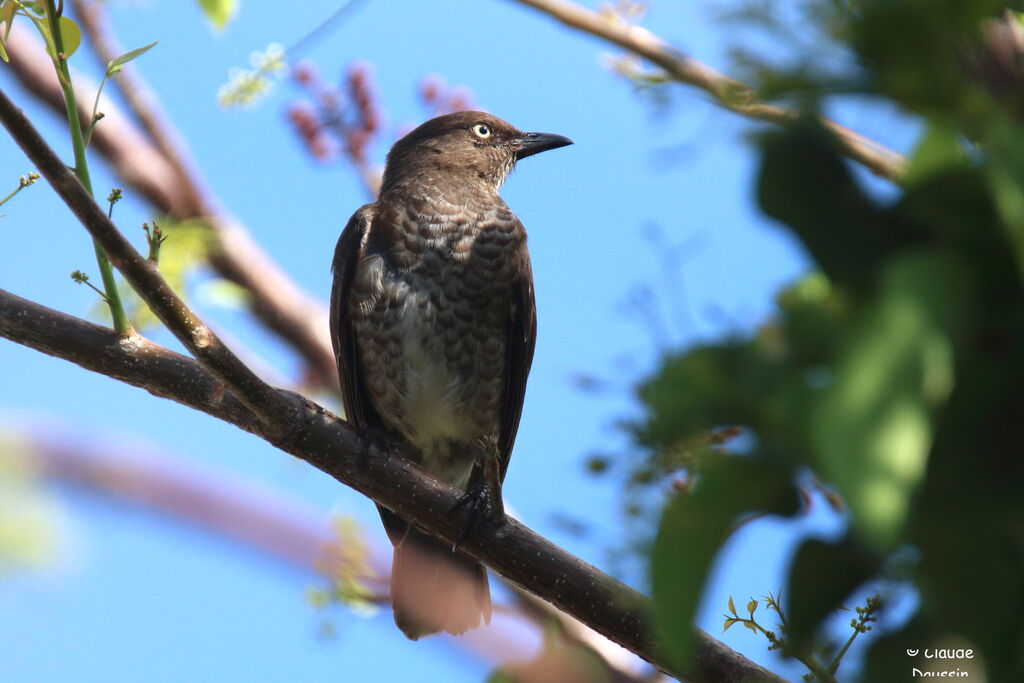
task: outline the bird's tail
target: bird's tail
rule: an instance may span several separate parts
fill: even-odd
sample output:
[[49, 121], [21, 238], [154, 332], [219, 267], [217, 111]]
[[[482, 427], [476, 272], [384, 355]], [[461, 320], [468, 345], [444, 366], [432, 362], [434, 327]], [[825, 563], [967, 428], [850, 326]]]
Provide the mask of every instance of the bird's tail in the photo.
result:
[[413, 640], [442, 631], [458, 635], [479, 626], [482, 618], [484, 623], [489, 624], [492, 610], [487, 575], [482, 565], [462, 555], [453, 552], [448, 546], [410, 526], [404, 538], [395, 544], [390, 587], [390, 593], [395, 622], [407, 637]]

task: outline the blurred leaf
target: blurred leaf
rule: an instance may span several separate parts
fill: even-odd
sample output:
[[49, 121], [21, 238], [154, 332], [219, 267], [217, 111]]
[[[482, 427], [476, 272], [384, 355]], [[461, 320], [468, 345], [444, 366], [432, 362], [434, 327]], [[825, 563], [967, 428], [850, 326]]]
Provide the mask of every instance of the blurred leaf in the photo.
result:
[[211, 24], [218, 30], [223, 30], [237, 12], [239, 3], [238, 0], [198, 0], [200, 7]]
[[491, 673], [486, 680], [486, 683], [518, 683], [517, 679], [509, 673], [503, 669], [498, 669]]
[[963, 168], [966, 164], [966, 154], [961, 146], [959, 136], [949, 128], [932, 122], [927, 128], [911, 157], [904, 179], [905, 185], [912, 186], [934, 175], [956, 168]]
[[970, 281], [957, 260], [945, 254], [927, 251], [900, 257], [885, 269], [879, 293], [848, 338], [837, 365], [833, 384], [826, 390], [809, 423], [810, 435], [823, 474], [839, 488], [853, 513], [852, 524], [878, 549], [890, 549], [899, 539], [913, 494], [923, 474], [933, 434], [932, 414], [948, 397], [953, 385], [952, 348], [948, 330], [963, 322], [965, 300], [964, 289], [970, 289]]
[[[200, 219], [175, 222], [165, 217], [160, 224], [167, 238], [162, 247], [158, 266], [162, 276], [179, 295], [188, 300], [187, 282], [189, 277], [195, 270], [203, 265], [211, 252], [216, 246], [216, 240], [205, 221]], [[143, 331], [162, 324], [145, 303], [128, 285], [121, 283], [120, 288], [122, 298], [129, 318], [136, 329]], [[98, 317], [109, 316], [109, 308], [100, 300], [93, 308], [92, 314]]]
[[250, 292], [242, 286], [223, 278], [218, 278], [201, 284], [202, 297], [209, 302], [228, 309], [242, 310], [249, 304], [252, 298]]
[[55, 523], [59, 518], [59, 509], [43, 492], [42, 484], [38, 477], [37, 466], [30, 454], [31, 445], [17, 431], [3, 430], [0, 434], [0, 579], [9, 570], [41, 567], [52, 561], [56, 552]]
[[1010, 243], [1011, 251], [1019, 271], [1024, 273], [1024, 189], [1017, 183], [1009, 169], [1004, 166], [997, 165], [989, 170], [989, 182], [992, 189], [994, 201], [1002, 219], [1002, 224]]
[[705, 434], [717, 426], [732, 424], [757, 426], [762, 405], [760, 399], [778, 380], [778, 368], [762, 353], [763, 349], [751, 343], [737, 340], [723, 342], [716, 346], [699, 347], [679, 356], [667, 359], [659, 371], [639, 388], [640, 400], [649, 408], [649, 419], [634, 426], [637, 439], [647, 445], [664, 448], [675, 446]]
[[314, 568], [330, 580], [330, 591], [315, 589], [310, 595], [323, 607], [338, 603], [357, 613], [372, 614], [378, 610], [373, 600], [373, 593], [367, 582], [377, 576], [370, 561], [371, 551], [358, 521], [349, 516], [338, 516], [331, 520], [333, 538], [323, 546]]
[[879, 570], [878, 558], [859, 545], [848, 536], [839, 542], [833, 543], [813, 539], [804, 542], [797, 552], [790, 570], [786, 609], [787, 621], [787, 647], [794, 652], [805, 652], [812, 646], [816, 630], [830, 613], [841, 607], [841, 602]]
[[853, 23], [854, 43], [864, 60], [872, 65], [876, 88], [919, 112], [958, 118], [980, 128], [992, 105], [990, 99], [972, 79], [964, 62], [976, 43], [983, 20], [998, 13], [1007, 4], [1000, 0], [973, 0], [969, 2], [936, 2], [932, 0], [897, 0], [893, 2], [872, 2], [863, 4], [863, 11]]
[[[765, 512], [782, 515], [794, 514], [799, 505], [790, 470], [780, 464], [740, 457], [729, 457], [716, 460], [707, 467], [693, 493], [679, 493], [673, 496], [663, 515], [651, 557], [652, 588], [655, 605], [655, 622], [668, 655], [683, 672], [691, 670], [694, 661], [692, 625], [709, 570], [718, 551], [743, 515], [754, 512]], [[735, 609], [730, 597], [730, 609]]]
[[931, 622], [944, 632], [962, 634], [983, 650], [991, 681], [1024, 679], [1020, 645], [1024, 640], [1024, 623], [1016, 606], [1024, 603], [1024, 574], [1021, 570], [1024, 521], [1024, 420], [1020, 419], [1024, 398], [1024, 309], [1017, 299], [985, 297], [991, 314], [977, 336], [985, 342], [969, 350], [958, 366], [959, 380], [945, 408], [929, 464], [928, 478], [918, 496], [917, 513], [910, 538], [922, 552], [918, 585]]
[[842, 283], [863, 280], [891, 253], [920, 239], [921, 234], [889, 218], [889, 214], [879, 211], [860, 190], [837, 151], [836, 141], [815, 120], [803, 119], [782, 130], [763, 137], [764, 158], [758, 181], [758, 199], [763, 211], [795, 231], [829, 280]]
[[1004, 118], [991, 127], [991, 140], [995, 146], [992, 162], [989, 167], [988, 181], [992, 194], [992, 198], [1001, 219], [1005, 235], [1008, 239], [1018, 273], [1024, 273], [1024, 132], [1019, 124]]
[[0, 20], [4, 23], [2, 40], [0, 40], [0, 43], [6, 42], [13, 24], [13, 18], [17, 8], [13, 0], [6, 0], [0, 8]]

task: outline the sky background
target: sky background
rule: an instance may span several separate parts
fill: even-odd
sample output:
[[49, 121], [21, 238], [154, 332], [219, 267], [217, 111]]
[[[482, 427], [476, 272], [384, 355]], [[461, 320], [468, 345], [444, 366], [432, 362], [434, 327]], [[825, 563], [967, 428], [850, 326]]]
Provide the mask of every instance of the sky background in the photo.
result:
[[[586, 475], [584, 461], [594, 452], [622, 453], [628, 444], [616, 422], [637, 412], [630, 387], [655, 364], [661, 350], [748, 331], [771, 315], [774, 292], [806, 270], [808, 261], [795, 241], [759, 214], [752, 195], [758, 160], [750, 139], [759, 126], [712, 107], [703, 94], [681, 87], [668, 89], [669, 100], [658, 105], [602, 66], [611, 49], [511, 1], [371, 0], [300, 56], [316, 61], [326, 79], [336, 79], [354, 59], [370, 61], [390, 134], [424, 117], [416, 92], [422, 76], [433, 73], [471, 90], [479, 106], [526, 130], [564, 134], [577, 144], [523, 161], [502, 192], [530, 233], [540, 333], [519, 435], [503, 493], [518, 518], [591, 563], [608, 567], [622, 530], [617, 485]], [[0, 677], [8, 681], [354, 680], [478, 681], [490, 668], [440, 637], [412, 645], [394, 628], [387, 610], [367, 618], [336, 611], [334, 638], [318, 636], [321, 619], [304, 597], [317, 578], [176, 522], [67, 487], [46, 491], [54, 551], [44, 567], [0, 575]], [[329, 293], [332, 248], [349, 215], [368, 199], [350, 168], [311, 161], [284, 120], [286, 102], [301, 93], [285, 83], [255, 109], [225, 111], [216, 105], [216, 94], [232, 66], [247, 66], [248, 54], [273, 42], [292, 45], [336, 9], [337, 2], [246, 3], [225, 32], [214, 32], [191, 2], [110, 2], [117, 34], [128, 49], [157, 40], [161, 43], [137, 62], [183, 134], [213, 192], [303, 289], [325, 300]], [[171, 459], [198, 476], [240, 484], [326, 524], [331, 515], [354, 515], [379, 542], [383, 537], [373, 504], [324, 475], [227, 424], [9, 342], [0, 342], [0, 431], [31, 430], [138, 455]], [[88, 237], [42, 182], [3, 207], [0, 222], [0, 288], [81, 317], [90, 316], [97, 297], [68, 278], [76, 268], [97, 274]], [[809, 516], [789, 524], [766, 519], [747, 526], [731, 541], [718, 566], [699, 624], [741, 652], [795, 679], [801, 669], [779, 664], [745, 628], [719, 632], [728, 595], [740, 602], [781, 588], [788, 558], [804, 533], [835, 533], [841, 524], [818, 503]], [[715, 68], [727, 69], [736, 34], [717, 17], [725, 3], [659, 1], [652, 6], [643, 25]], [[230, 340], [266, 358], [278, 377], [292, 377], [299, 366], [296, 356], [238, 313], [218, 305], [199, 287], [190, 300]], [[912, 145], [914, 125], [866, 101], [835, 106], [839, 121], [904, 152]], [[66, 133], [54, 116], [35, 105], [0, 64], [0, 87], [25, 108], [52, 145], [70, 159]], [[32, 168], [12, 140], [0, 134], [0, 192]], [[116, 208], [115, 219], [141, 248], [140, 222], [153, 218], [146, 205], [129, 196]], [[628, 302], [647, 291], [660, 323], [652, 327]], [[118, 184], [95, 158], [92, 178], [99, 197]], [[589, 534], [572, 534], [559, 518], [587, 521]], [[82, 50], [71, 63], [95, 76], [91, 55]], [[601, 379], [601, 392], [581, 391], [579, 376]], [[163, 331], [146, 334], [172, 348], [181, 348]], [[643, 576], [625, 577], [643, 589]]]

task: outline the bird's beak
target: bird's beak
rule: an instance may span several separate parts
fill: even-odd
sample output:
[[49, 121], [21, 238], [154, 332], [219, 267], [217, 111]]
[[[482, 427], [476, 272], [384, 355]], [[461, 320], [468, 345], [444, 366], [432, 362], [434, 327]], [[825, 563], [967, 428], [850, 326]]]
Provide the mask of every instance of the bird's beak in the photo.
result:
[[539, 133], [524, 133], [517, 141], [518, 150], [516, 153], [517, 160], [545, 151], [573, 144], [573, 141], [563, 136], [555, 134]]

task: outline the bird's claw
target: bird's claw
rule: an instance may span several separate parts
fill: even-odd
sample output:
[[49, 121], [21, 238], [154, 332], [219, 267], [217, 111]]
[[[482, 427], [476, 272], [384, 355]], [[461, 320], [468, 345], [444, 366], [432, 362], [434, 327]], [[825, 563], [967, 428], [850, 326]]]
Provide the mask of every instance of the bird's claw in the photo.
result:
[[[500, 502], [500, 493], [496, 494], [492, 491], [483, 478], [474, 478], [470, 483], [466, 491], [456, 502], [451, 509], [451, 513], [464, 507], [468, 508], [468, 514], [457, 539], [452, 548], [453, 552], [457, 551], [462, 544], [485, 520], [494, 523], [499, 523], [504, 520], [504, 510]], [[497, 507], [493, 501], [495, 495], [499, 496]]]

